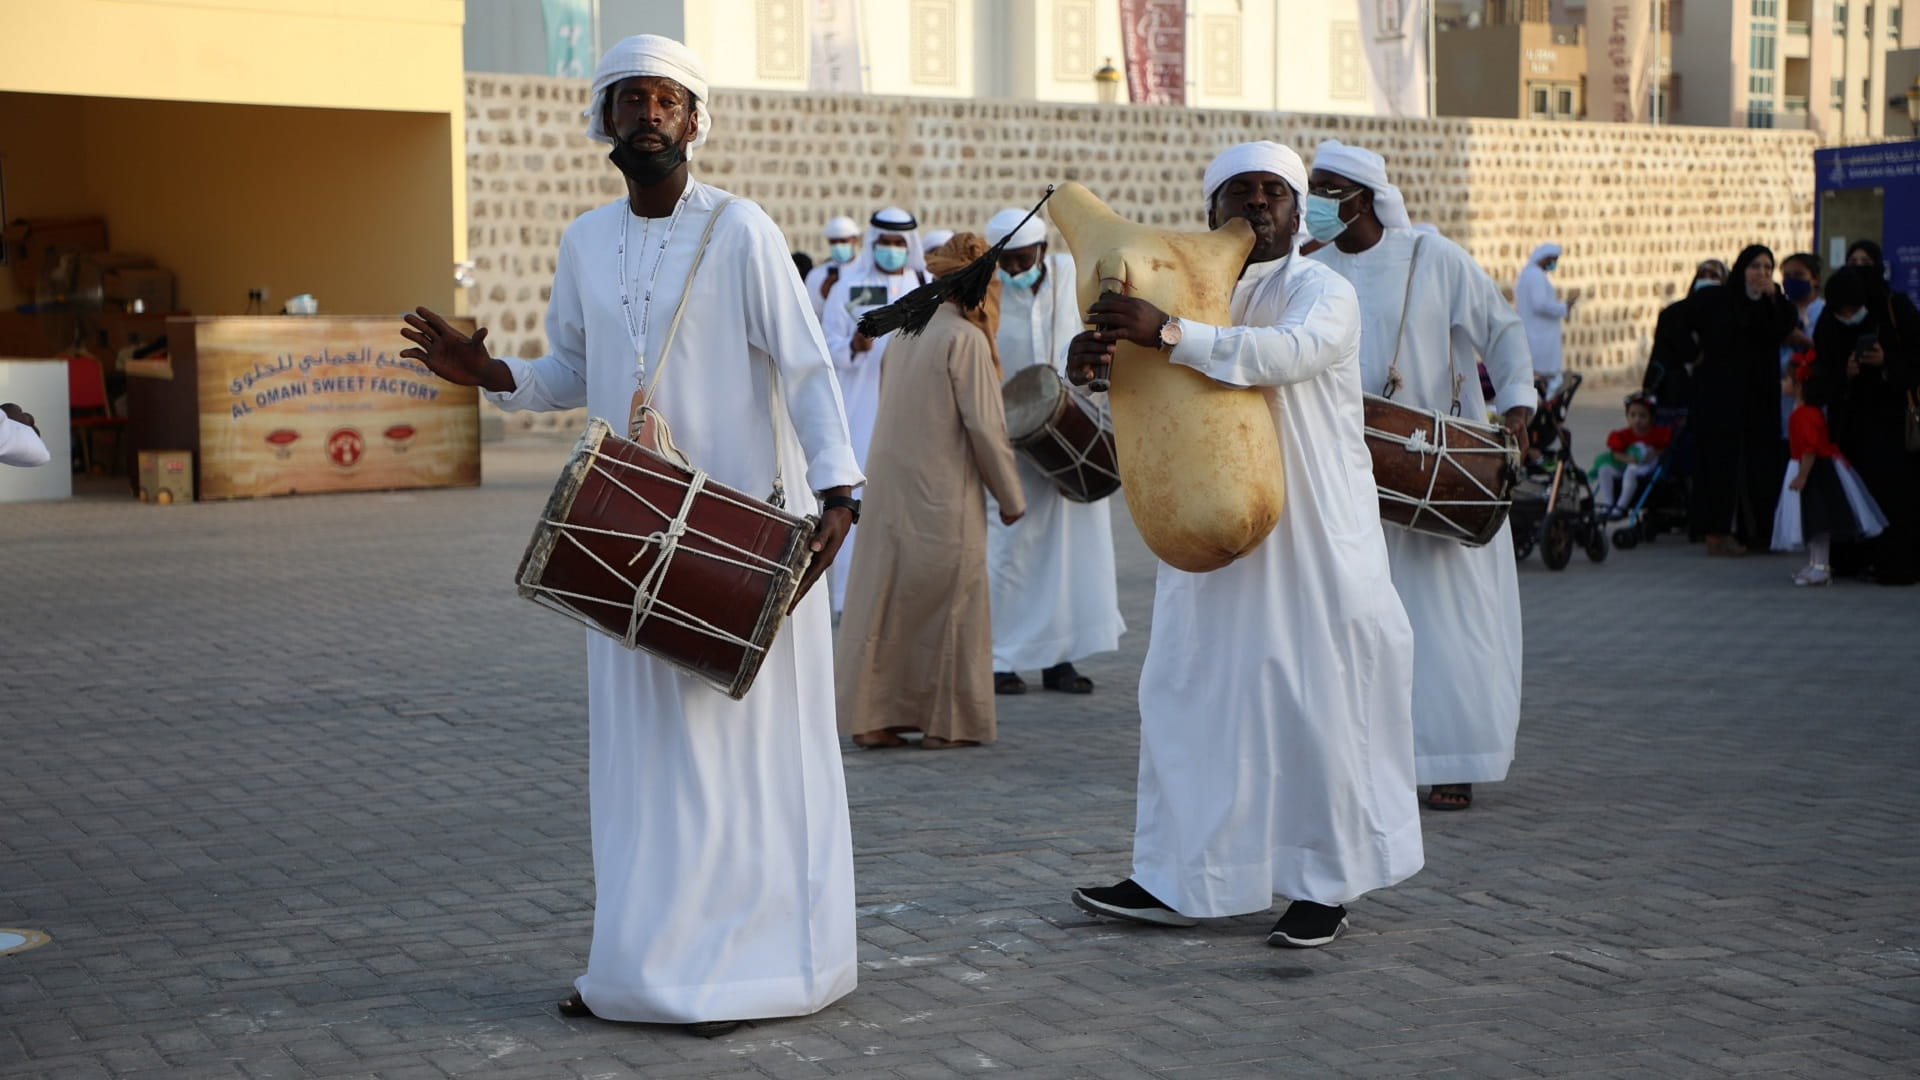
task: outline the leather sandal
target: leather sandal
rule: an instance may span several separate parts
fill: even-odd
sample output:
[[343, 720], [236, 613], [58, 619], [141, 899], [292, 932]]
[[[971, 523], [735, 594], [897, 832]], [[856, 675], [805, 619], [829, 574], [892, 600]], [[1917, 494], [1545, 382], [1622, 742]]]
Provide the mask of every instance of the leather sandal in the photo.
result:
[[1462, 811], [1470, 808], [1472, 801], [1472, 785], [1467, 783], [1432, 785], [1424, 805], [1429, 809], [1437, 811]]
[[579, 992], [575, 991], [557, 1003], [557, 1010], [563, 1017], [572, 1018], [598, 1018], [584, 1002]]
[[1042, 671], [1043, 689], [1073, 694], [1091, 694], [1095, 688], [1092, 680], [1078, 673], [1071, 662], [1066, 662]]
[[920, 744], [921, 749], [936, 750], [977, 747], [983, 744], [977, 740], [950, 740], [936, 736], [927, 735], [922, 737]]
[[1022, 678], [1015, 672], [995, 672], [994, 677], [994, 691], [996, 695], [1021, 695], [1027, 692], [1028, 686]]
[[886, 729], [854, 734], [852, 738], [853, 745], [866, 749], [879, 749], [904, 747], [909, 743], [898, 734]]

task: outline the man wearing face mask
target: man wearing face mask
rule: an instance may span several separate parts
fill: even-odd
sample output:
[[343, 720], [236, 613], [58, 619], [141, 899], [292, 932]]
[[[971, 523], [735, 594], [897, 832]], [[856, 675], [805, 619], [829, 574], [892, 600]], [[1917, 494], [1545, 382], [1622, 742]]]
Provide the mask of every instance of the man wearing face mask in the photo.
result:
[[1552, 382], [1559, 377], [1563, 367], [1562, 346], [1562, 324], [1570, 316], [1577, 297], [1561, 302], [1547, 276], [1557, 269], [1562, 250], [1558, 244], [1546, 243], [1536, 248], [1518, 275], [1514, 290], [1514, 305], [1523, 323], [1534, 375]]
[[806, 278], [807, 294], [817, 318], [823, 314], [826, 299], [844, 271], [851, 265], [860, 250], [859, 228], [851, 217], [837, 216], [829, 220], [822, 232], [828, 246], [828, 255], [826, 260], [812, 269]]
[[1203, 184], [1210, 227], [1241, 217], [1252, 225], [1256, 241], [1229, 303], [1233, 326], [1212, 326], [1170, 316], [1138, 298], [1106, 293], [1088, 311], [1089, 330], [1070, 345], [1068, 375], [1083, 385], [1120, 340], [1165, 351], [1165, 358], [1227, 386], [1256, 388], [1267, 401], [1280, 442], [1286, 497], [1276, 528], [1257, 547], [1226, 567], [1199, 575], [1159, 566], [1148, 654], [1140, 676], [1141, 744], [1132, 873], [1117, 885], [1077, 889], [1071, 900], [1085, 911], [1139, 923], [1176, 927], [1269, 909], [1276, 894], [1291, 901], [1265, 940], [1276, 947], [1309, 948], [1332, 943], [1348, 926], [1346, 903], [1417, 873], [1424, 860], [1412, 777], [1411, 633], [1390, 579], [1364, 435], [1359, 371], [1360, 315], [1351, 287], [1325, 268], [1291, 253], [1307, 171], [1295, 152], [1274, 142], [1255, 142], [1228, 148], [1206, 169]]
[[[558, 1007], [564, 1016], [692, 1025], [697, 1035], [720, 1035], [743, 1020], [814, 1013], [853, 989], [857, 973], [851, 842], [835, 717], [829, 618], [823, 591], [811, 590], [770, 648], [752, 690], [739, 702], [665, 663], [601, 635], [588, 635], [589, 772], [594, 888], [593, 935], [585, 972]], [[851, 489], [861, 482], [830, 360], [780, 231], [760, 207], [691, 178], [687, 160], [712, 131], [703, 66], [686, 45], [642, 34], [619, 42], [599, 62], [592, 85], [588, 136], [614, 146], [610, 158], [626, 178], [626, 197], [581, 215], [562, 236], [545, 328], [551, 352], [533, 361], [488, 355], [484, 329], [468, 339], [424, 307], [407, 319], [408, 356], [455, 383], [479, 386], [504, 409], [586, 409], [625, 432], [638, 389], [659, 372], [657, 407], [681, 450], [717, 482], [748, 492], [769, 492], [784, 475], [787, 510], [821, 517], [803, 590], [827, 567], [859, 508]]]
[[[1495, 284], [1462, 248], [1443, 237], [1413, 230], [1400, 191], [1389, 182], [1381, 156], [1328, 139], [1317, 149], [1308, 197], [1307, 224], [1314, 237], [1331, 243], [1313, 256], [1354, 285], [1362, 313], [1361, 369], [1366, 389], [1407, 405], [1471, 417], [1485, 417], [1490, 403], [1525, 450], [1530, 409], [1537, 398], [1526, 332]], [[1393, 577], [1415, 635], [1414, 722], [1418, 783], [1432, 785], [1425, 806], [1435, 810], [1465, 810], [1472, 804], [1472, 784], [1504, 780], [1513, 755], [1520, 714], [1522, 663], [1521, 613], [1510, 525], [1480, 548], [1396, 527], [1385, 530]], [[1496, 393], [1489, 404], [1474, 373], [1476, 353]]]
[[[872, 215], [862, 254], [842, 272], [825, 300], [821, 324], [844, 398], [855, 456], [864, 469], [868, 445], [879, 407], [884, 358], [892, 334], [875, 339], [860, 333], [857, 326], [861, 314], [890, 303], [929, 281], [916, 220], [904, 210], [888, 206]], [[846, 583], [858, 529], [850, 533], [829, 577], [831, 605], [836, 618], [844, 608]]]
[[[1026, 517], [1013, 527], [1000, 524], [990, 499], [988, 541], [995, 693], [1026, 693], [1020, 670], [1041, 670], [1043, 689], [1078, 694], [1092, 693], [1094, 683], [1075, 669], [1073, 661], [1116, 649], [1125, 627], [1119, 610], [1109, 502], [1079, 503], [1068, 499], [1024, 456], [1017, 463], [1026, 501]], [[1033, 365], [1050, 365], [1063, 372], [1068, 347], [1081, 330], [1075, 265], [1069, 253], [1049, 254], [1044, 221], [1017, 207], [998, 211], [987, 224], [984, 236], [990, 245], [1008, 240], [1000, 256], [1001, 310], [996, 342], [1005, 379]]]

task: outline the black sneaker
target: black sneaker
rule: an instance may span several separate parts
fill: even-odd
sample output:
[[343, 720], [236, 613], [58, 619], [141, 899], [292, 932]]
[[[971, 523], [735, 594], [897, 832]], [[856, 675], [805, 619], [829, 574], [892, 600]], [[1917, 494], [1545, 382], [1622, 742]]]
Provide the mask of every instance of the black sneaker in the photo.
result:
[[1345, 906], [1329, 906], [1306, 901], [1293, 901], [1276, 924], [1267, 939], [1268, 944], [1276, 947], [1309, 948], [1323, 946], [1333, 941], [1349, 927]]
[[1198, 925], [1197, 920], [1175, 912], [1129, 878], [1113, 886], [1076, 889], [1071, 898], [1074, 905], [1090, 913], [1151, 925], [1173, 927], [1190, 927]]

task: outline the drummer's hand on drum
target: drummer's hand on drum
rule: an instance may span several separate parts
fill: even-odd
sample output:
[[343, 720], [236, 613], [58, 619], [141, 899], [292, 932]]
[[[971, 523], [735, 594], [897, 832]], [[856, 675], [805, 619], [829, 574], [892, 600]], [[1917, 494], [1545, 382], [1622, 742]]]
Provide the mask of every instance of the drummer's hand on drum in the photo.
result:
[[1113, 360], [1113, 345], [1109, 342], [1103, 342], [1099, 333], [1089, 330], [1077, 335], [1071, 340], [1065, 364], [1067, 378], [1074, 386], [1084, 386], [1095, 377], [1106, 378]]
[[480, 387], [491, 392], [511, 392], [516, 385], [511, 372], [503, 362], [490, 356], [484, 344], [488, 330], [482, 327], [470, 338], [454, 328], [436, 313], [420, 306], [415, 313], [404, 316], [407, 327], [400, 333], [417, 347], [401, 351], [400, 356], [418, 360], [440, 377], [458, 385]]
[[[853, 525], [851, 511], [843, 507], [836, 507], [822, 512], [809, 544], [812, 557], [802, 577], [789, 612], [796, 608], [814, 584], [830, 567]], [[821, 495], [851, 496], [854, 490], [847, 485], [821, 491]]]
[[1167, 314], [1145, 300], [1105, 291], [1088, 309], [1085, 320], [1100, 340], [1109, 343], [1124, 341], [1144, 347], [1157, 349], [1162, 347], [1161, 332], [1168, 319]]
[[1517, 406], [1506, 411], [1503, 417], [1504, 426], [1516, 439], [1519, 452], [1523, 457], [1527, 454], [1530, 444], [1528, 428], [1532, 410], [1524, 406]]

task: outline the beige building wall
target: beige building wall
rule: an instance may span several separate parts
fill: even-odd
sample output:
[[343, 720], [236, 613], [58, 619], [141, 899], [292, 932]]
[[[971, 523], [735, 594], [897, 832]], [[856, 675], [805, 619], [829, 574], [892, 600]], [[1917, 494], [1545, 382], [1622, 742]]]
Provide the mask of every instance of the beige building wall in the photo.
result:
[[[1273, 137], [1303, 150], [1330, 136], [1378, 149], [1406, 189], [1411, 214], [1462, 243], [1507, 288], [1532, 247], [1550, 239], [1566, 248], [1556, 283], [1585, 295], [1566, 333], [1570, 366], [1611, 379], [1638, 378], [1656, 315], [1704, 256], [1730, 258], [1748, 242], [1796, 251], [1811, 243], [1813, 137], [1803, 133], [1463, 119], [1388, 121], [1367, 117], [1218, 110], [980, 102], [722, 90], [715, 95], [715, 137], [694, 160], [698, 176], [765, 206], [796, 248], [819, 254], [819, 230], [831, 214], [865, 215], [890, 202], [906, 207], [930, 227], [979, 228], [996, 208], [1037, 200], [1047, 183], [1079, 179], [1131, 218], [1171, 228], [1201, 229], [1200, 179], [1211, 156], [1237, 141]], [[502, 351], [533, 358], [544, 353], [543, 315], [561, 231], [583, 211], [619, 197], [622, 187], [602, 148], [583, 138], [584, 81], [475, 75], [468, 76], [470, 251], [478, 269], [472, 308]], [[516, 415], [518, 427], [571, 422]]]
[[[857, 12], [867, 93], [882, 95], [1095, 103], [1099, 99], [1093, 74], [1105, 62], [1124, 68], [1119, 6], [1114, 0], [852, 0]], [[1358, 0], [1188, 0], [1187, 101], [1199, 107], [1371, 114], [1360, 34]], [[807, 90], [812, 5], [806, 0], [600, 0], [600, 48], [630, 33], [653, 32], [681, 38], [702, 55], [713, 86], [760, 90]], [[467, 40], [469, 70], [494, 73], [544, 70], [544, 52], [525, 41], [542, 27], [539, 0], [467, 0], [473, 24]]]
[[1446, 116], [1555, 120], [1574, 120], [1586, 117], [1585, 82], [1587, 63], [1586, 50], [1578, 28], [1538, 22], [1516, 22], [1450, 30], [1437, 35], [1439, 114]]

